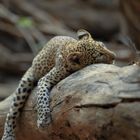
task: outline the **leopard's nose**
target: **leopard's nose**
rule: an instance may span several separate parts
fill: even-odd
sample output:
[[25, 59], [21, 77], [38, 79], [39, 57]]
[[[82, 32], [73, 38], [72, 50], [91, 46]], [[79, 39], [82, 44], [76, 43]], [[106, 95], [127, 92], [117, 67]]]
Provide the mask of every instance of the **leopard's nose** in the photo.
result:
[[108, 49], [104, 46], [104, 50], [105, 50], [108, 57], [108, 59], [113, 60], [115, 60], [116, 56], [116, 54], [112, 51]]
[[111, 50], [109, 56], [108, 54], [109, 63], [111, 64], [115, 62], [116, 54], [113, 52]]
[[111, 52], [111, 56], [112, 60], [115, 60], [116, 56], [117, 55], [113, 52]]

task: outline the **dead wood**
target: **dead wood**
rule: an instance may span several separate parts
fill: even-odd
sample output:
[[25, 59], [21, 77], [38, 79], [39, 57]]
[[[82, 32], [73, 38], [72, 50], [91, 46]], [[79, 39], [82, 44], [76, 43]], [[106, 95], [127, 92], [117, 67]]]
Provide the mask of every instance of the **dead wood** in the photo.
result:
[[[110, 140], [136, 140], [140, 139], [140, 110], [139, 112], [140, 104], [140, 67], [137, 65], [133, 65], [122, 67], [122, 68], [112, 65], [98, 64], [100, 65], [92, 65], [85, 68], [71, 75], [59, 83], [52, 89], [51, 94], [51, 102], [52, 116], [53, 122], [46, 128], [42, 130], [39, 130], [36, 125], [36, 90], [32, 93], [27, 102], [18, 121], [18, 127], [16, 133], [18, 140], [22, 140], [24, 139], [28, 140], [32, 139], [39, 140], [37, 139], [54, 140], [83, 140], [87, 139], [92, 140], [97, 140], [101, 139]], [[12, 97], [12, 96], [0, 103], [0, 136], [2, 136], [3, 128], [5, 117], [11, 103]]]

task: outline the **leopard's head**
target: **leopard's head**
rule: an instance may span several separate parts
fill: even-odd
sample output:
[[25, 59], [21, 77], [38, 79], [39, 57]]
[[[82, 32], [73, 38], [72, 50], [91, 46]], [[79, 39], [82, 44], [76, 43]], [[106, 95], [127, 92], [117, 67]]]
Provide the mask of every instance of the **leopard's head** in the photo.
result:
[[76, 51], [71, 53], [68, 57], [69, 61], [74, 68], [75, 66], [75, 69], [79, 69], [86, 66], [87, 65], [98, 63], [102, 63], [111, 64], [114, 62], [115, 58], [115, 53], [106, 48], [104, 44], [103, 43], [99, 41], [95, 41], [91, 36], [89, 32], [83, 29], [79, 30], [78, 30], [77, 34], [79, 39], [77, 42]]

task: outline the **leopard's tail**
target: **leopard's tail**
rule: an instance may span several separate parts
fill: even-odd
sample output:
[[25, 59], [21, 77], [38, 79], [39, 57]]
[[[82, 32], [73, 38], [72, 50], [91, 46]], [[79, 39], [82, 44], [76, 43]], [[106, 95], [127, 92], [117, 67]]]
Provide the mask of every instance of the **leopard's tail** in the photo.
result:
[[2, 140], [15, 140], [14, 129], [15, 131], [16, 124], [16, 120], [18, 117], [20, 113], [20, 112], [24, 105], [27, 99], [27, 98], [31, 92], [34, 87], [36, 80], [34, 74], [32, 70], [32, 68], [28, 68], [30, 69], [25, 73], [20, 82], [17, 89], [16, 90], [14, 94], [14, 95], [11, 107], [10, 108], [9, 113], [7, 114], [4, 130], [4, 134], [2, 138]]

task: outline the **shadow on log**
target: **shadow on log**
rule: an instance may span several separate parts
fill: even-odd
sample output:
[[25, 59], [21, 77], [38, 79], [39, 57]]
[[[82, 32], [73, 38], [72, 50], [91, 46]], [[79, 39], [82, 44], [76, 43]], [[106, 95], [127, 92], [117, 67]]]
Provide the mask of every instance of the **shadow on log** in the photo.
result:
[[[127, 140], [136, 140], [140, 139], [140, 67], [136, 65], [127, 66], [121, 68], [113, 65], [100, 64], [89, 66], [71, 75], [57, 84], [51, 91], [51, 102], [52, 116], [53, 122], [46, 128], [42, 130], [37, 128], [36, 123], [36, 100], [35, 89], [29, 98], [18, 121], [18, 125], [16, 133], [17, 140], [32, 140], [30, 139], [39, 140]], [[5, 117], [10, 105], [12, 96], [0, 103], [0, 138], [2, 134]]]

